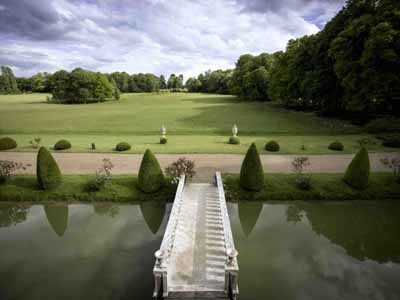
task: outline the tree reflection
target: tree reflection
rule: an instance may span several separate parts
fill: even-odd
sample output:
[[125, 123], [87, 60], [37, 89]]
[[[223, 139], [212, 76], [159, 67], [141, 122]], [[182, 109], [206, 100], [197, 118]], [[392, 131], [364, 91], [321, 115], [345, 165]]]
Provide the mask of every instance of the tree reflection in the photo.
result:
[[116, 217], [118, 215], [119, 211], [119, 207], [114, 205], [111, 203], [94, 203], [93, 206], [95, 214], [99, 215], [100, 216], [108, 216], [112, 218]]
[[302, 221], [302, 217], [303, 217], [301, 208], [297, 205], [289, 205], [286, 210], [286, 220], [287, 222], [295, 224]]
[[29, 212], [30, 207], [29, 205], [11, 204], [0, 204], [0, 227], [9, 227], [25, 221], [27, 217], [27, 213]]
[[374, 204], [366, 203], [331, 205], [300, 205], [301, 209], [305, 211], [308, 219], [312, 227], [313, 231], [324, 236], [334, 243], [343, 247], [349, 255], [360, 260], [371, 259], [382, 263], [390, 261], [398, 263], [400, 260], [400, 241], [399, 237], [400, 229], [400, 206], [395, 203], [381, 203]]
[[238, 212], [241, 225], [243, 231], [247, 238], [248, 237], [249, 237], [254, 228], [261, 213], [263, 207], [263, 203], [261, 202], [250, 202], [240, 201], [238, 204]]
[[141, 202], [140, 203], [140, 209], [142, 213], [144, 219], [148, 227], [153, 234], [157, 233], [160, 227], [165, 214], [166, 208], [166, 203], [163, 201], [143, 201]]
[[68, 205], [63, 203], [59, 203], [61, 204], [48, 204], [44, 205], [44, 208], [45, 214], [50, 225], [54, 232], [59, 236], [63, 236], [67, 228], [68, 222]]

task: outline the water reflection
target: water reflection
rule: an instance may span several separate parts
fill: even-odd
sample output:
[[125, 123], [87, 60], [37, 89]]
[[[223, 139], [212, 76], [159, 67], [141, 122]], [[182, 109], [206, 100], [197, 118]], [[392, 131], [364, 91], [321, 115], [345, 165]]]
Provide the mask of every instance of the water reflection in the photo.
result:
[[163, 220], [166, 210], [166, 203], [161, 201], [143, 201], [141, 202], [140, 203], [140, 209], [142, 213], [144, 219], [148, 227], [153, 234], [156, 234], [159, 230]]
[[29, 210], [30, 205], [12, 204], [4, 203], [0, 203], [0, 227], [8, 227], [25, 221], [27, 217], [27, 214]]
[[93, 203], [93, 206], [95, 214], [99, 216], [107, 216], [113, 218], [117, 216], [119, 212], [119, 207], [112, 203], [104, 203], [98, 202], [100, 203]]
[[269, 299], [352, 299], [384, 299], [395, 300], [400, 299], [400, 287], [398, 283], [400, 276], [399, 256], [400, 252], [399, 238], [400, 234], [400, 203], [387, 202], [309, 203], [302, 202], [280, 203], [264, 203], [260, 212], [253, 207], [253, 203], [242, 202], [238, 204], [229, 204], [230, 217], [236, 245], [239, 253], [240, 277], [239, 275], [240, 298], [248, 300]]
[[44, 205], [44, 209], [47, 220], [53, 230], [58, 236], [62, 237], [64, 234], [67, 228], [68, 224], [68, 205], [65, 203], [58, 203], [56, 204], [48, 204]]
[[248, 237], [249, 237], [256, 224], [261, 213], [263, 207], [263, 203], [261, 202], [239, 202], [238, 205], [238, 213], [242, 229], [247, 238]]
[[[167, 207], [157, 205], [153, 211], [145, 205], [143, 210], [139, 205], [131, 205], [99, 204], [94, 205], [62, 204], [34, 205], [26, 208], [18, 205], [0, 205], [1, 226], [0, 231], [0, 299], [29, 300], [55, 299], [59, 300], [82, 299], [90, 300], [129, 299], [143, 300], [152, 298], [153, 280], [152, 270], [154, 263], [154, 252], [159, 246], [168, 218], [162, 215], [162, 210], [167, 215], [170, 210], [170, 203]], [[158, 233], [153, 235], [149, 230], [149, 226]]]
[[355, 207], [351, 204], [315, 205], [306, 205], [308, 204], [297, 205], [297, 210], [301, 210], [305, 212], [314, 232], [327, 238], [332, 242], [343, 247], [349, 255], [360, 260], [372, 259], [372, 260], [383, 263], [390, 261], [400, 263], [400, 205], [396, 203], [381, 203], [375, 204], [365, 203], [359, 207]]

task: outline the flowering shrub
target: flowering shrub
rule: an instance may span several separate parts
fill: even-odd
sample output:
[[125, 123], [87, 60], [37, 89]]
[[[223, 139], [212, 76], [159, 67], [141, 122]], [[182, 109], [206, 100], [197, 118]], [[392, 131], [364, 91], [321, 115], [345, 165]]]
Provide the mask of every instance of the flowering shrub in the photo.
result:
[[177, 183], [178, 182], [181, 175], [185, 175], [186, 179], [190, 179], [196, 174], [195, 169], [195, 165], [194, 161], [189, 160], [184, 157], [182, 157], [168, 166], [169, 167], [165, 168], [165, 172], [167, 176], [171, 178], [173, 183]]
[[101, 190], [105, 188], [106, 184], [110, 181], [112, 177], [111, 172], [114, 166], [111, 161], [110, 159], [103, 159], [103, 166], [95, 173], [95, 177], [87, 182], [86, 187], [87, 191], [92, 192], [96, 192]]
[[293, 169], [294, 171], [297, 175], [296, 180], [296, 184], [299, 189], [304, 190], [310, 190], [311, 188], [311, 175], [307, 174], [304, 173], [305, 168], [309, 166], [310, 165], [309, 158], [307, 157], [295, 157], [292, 163]]
[[25, 169], [31, 164], [24, 165], [24, 164], [13, 161], [5, 160], [0, 160], [0, 184], [3, 183], [5, 183], [10, 177], [14, 175], [14, 172], [20, 169], [26, 170]]

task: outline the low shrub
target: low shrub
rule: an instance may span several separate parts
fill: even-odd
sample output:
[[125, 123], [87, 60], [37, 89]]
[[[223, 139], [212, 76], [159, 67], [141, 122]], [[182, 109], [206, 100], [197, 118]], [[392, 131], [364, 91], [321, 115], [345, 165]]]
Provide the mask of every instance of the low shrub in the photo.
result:
[[369, 183], [370, 169], [370, 164], [368, 152], [363, 146], [354, 157], [347, 169], [344, 178], [343, 178], [346, 183], [353, 188], [361, 190], [367, 188]]
[[167, 144], [168, 141], [166, 137], [161, 137], [160, 140], [160, 144]]
[[5, 183], [13, 174], [14, 176], [14, 172], [20, 169], [21, 169], [25, 170], [27, 166], [31, 166], [29, 165], [24, 165], [24, 164], [13, 161], [5, 160], [0, 160], [0, 184]]
[[235, 145], [239, 145], [240, 143], [240, 139], [236, 136], [231, 136], [229, 139], [229, 144]]
[[280, 146], [278, 142], [274, 141], [269, 141], [265, 146], [265, 150], [271, 152], [278, 152], [280, 150]]
[[298, 189], [303, 190], [311, 190], [312, 186], [311, 181], [311, 175], [306, 175], [302, 174], [297, 177], [295, 182]]
[[0, 139], [0, 150], [8, 150], [13, 149], [17, 147], [17, 144], [15, 140], [9, 137], [5, 137]]
[[62, 139], [64, 140], [59, 140], [54, 146], [54, 150], [63, 150], [70, 149], [71, 147], [71, 143], [67, 140], [66, 140]]
[[96, 150], [96, 146], [95, 143], [91, 143], [91, 148], [92, 150]]
[[131, 145], [129, 143], [125, 142], [121, 142], [117, 144], [115, 148], [116, 151], [126, 151], [131, 149]]
[[184, 157], [182, 157], [168, 166], [165, 170], [166, 175], [171, 178], [172, 183], [178, 183], [179, 179], [181, 175], [185, 175], [187, 179], [191, 179], [196, 174], [195, 169], [195, 165], [194, 161], [189, 160]]
[[54, 188], [58, 186], [61, 182], [61, 173], [59, 168], [56, 162], [51, 154], [45, 147], [41, 147], [38, 152], [37, 159], [37, 180], [39, 188], [45, 190]]
[[396, 148], [400, 148], [400, 134], [398, 135], [392, 135], [384, 137], [382, 144], [383, 146], [387, 147]]
[[258, 151], [255, 144], [253, 142], [248, 150], [241, 166], [240, 175], [240, 179], [239, 183], [241, 187], [246, 190], [253, 191], [261, 191], [264, 186], [264, 172], [263, 168]]
[[297, 188], [301, 190], [310, 190], [312, 186], [311, 181], [311, 175], [309, 175], [304, 173], [305, 169], [310, 165], [310, 162], [308, 157], [295, 157], [292, 163], [293, 169], [296, 174], [296, 180], [295, 180]]
[[94, 178], [89, 179], [87, 183], [86, 182], [85, 190], [89, 192], [96, 192], [100, 191], [104, 189], [107, 183], [111, 181], [111, 171], [114, 166], [113, 165], [110, 159], [103, 159], [103, 165], [96, 173]]
[[140, 167], [138, 177], [138, 187], [142, 192], [147, 193], [154, 193], [160, 190], [164, 186], [165, 182], [164, 175], [157, 159], [149, 149], [147, 149], [143, 157]]
[[342, 151], [344, 150], [344, 146], [341, 142], [337, 141], [333, 142], [328, 146], [328, 149], [335, 151]]

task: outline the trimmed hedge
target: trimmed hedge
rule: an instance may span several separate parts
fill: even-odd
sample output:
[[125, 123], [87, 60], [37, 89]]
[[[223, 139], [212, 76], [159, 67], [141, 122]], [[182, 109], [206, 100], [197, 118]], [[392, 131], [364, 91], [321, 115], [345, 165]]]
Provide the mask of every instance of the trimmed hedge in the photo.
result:
[[342, 151], [344, 150], [344, 146], [341, 142], [337, 141], [333, 142], [328, 146], [328, 149], [335, 151]]
[[280, 146], [278, 142], [272, 140], [267, 143], [266, 142], [265, 149], [266, 151], [273, 152], [278, 152], [280, 150]]
[[239, 182], [241, 187], [246, 190], [253, 191], [259, 191], [263, 189], [264, 185], [264, 172], [263, 168], [258, 151], [255, 144], [252, 143], [247, 152], [242, 164], [240, 172], [240, 180]]
[[17, 147], [17, 144], [15, 140], [9, 137], [5, 137], [0, 139], [0, 150], [8, 150], [13, 149]]
[[166, 139], [168, 138], [162, 137], [160, 139], [160, 144], [167, 144], [168, 140]]
[[143, 157], [140, 167], [138, 177], [138, 187], [142, 192], [147, 193], [154, 193], [160, 190], [164, 186], [165, 182], [165, 178], [157, 159], [149, 149], [147, 149]]
[[121, 142], [116, 145], [115, 150], [120, 152], [122, 151], [126, 151], [131, 149], [131, 145], [129, 143], [125, 142]]
[[347, 169], [343, 179], [350, 186], [356, 189], [362, 190], [368, 187], [369, 182], [370, 170], [370, 164], [368, 152], [363, 146], [354, 157]]
[[54, 146], [54, 150], [63, 150], [70, 149], [71, 147], [71, 143], [67, 140], [66, 140], [62, 139], [64, 140], [59, 140]]
[[45, 147], [40, 147], [37, 157], [37, 166], [36, 170], [37, 176], [37, 182], [40, 189], [46, 190], [54, 188], [58, 186], [61, 182], [61, 173], [59, 168], [56, 162], [51, 154]]
[[237, 136], [235, 137], [236, 136], [231, 136], [229, 140], [229, 144], [235, 145], [239, 145], [240, 144], [240, 140]]

